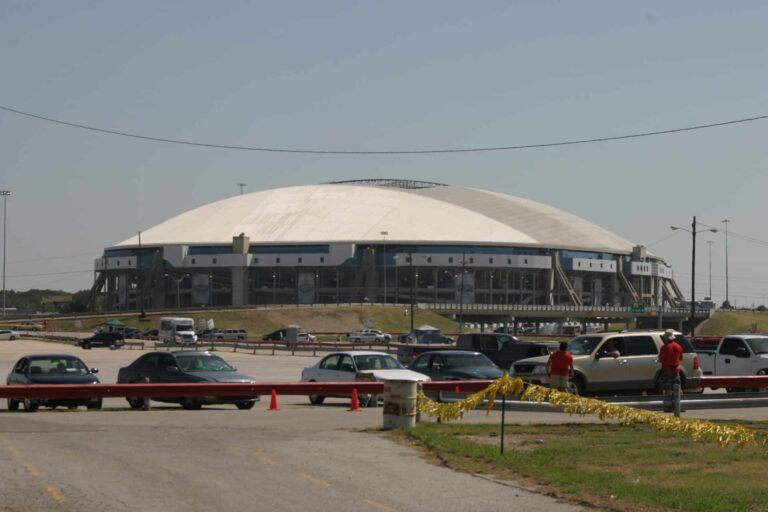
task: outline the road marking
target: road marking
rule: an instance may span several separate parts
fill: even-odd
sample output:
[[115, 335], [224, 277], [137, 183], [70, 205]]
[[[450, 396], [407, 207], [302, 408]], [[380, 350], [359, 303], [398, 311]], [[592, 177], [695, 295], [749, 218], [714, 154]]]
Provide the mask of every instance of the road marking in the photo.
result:
[[322, 480], [308, 474], [304, 473], [299, 473], [299, 477], [316, 485], [322, 487], [330, 487], [331, 485], [329, 482]]
[[366, 499], [364, 502], [376, 509], [380, 510], [383, 512], [398, 512], [394, 509], [383, 504], [372, 500]]
[[65, 501], [65, 497], [59, 488], [52, 484], [45, 484], [45, 490], [53, 500], [59, 504]]
[[23, 465], [29, 474], [33, 477], [38, 477], [39, 475], [39, 471], [32, 465], [26, 462], [23, 462]]

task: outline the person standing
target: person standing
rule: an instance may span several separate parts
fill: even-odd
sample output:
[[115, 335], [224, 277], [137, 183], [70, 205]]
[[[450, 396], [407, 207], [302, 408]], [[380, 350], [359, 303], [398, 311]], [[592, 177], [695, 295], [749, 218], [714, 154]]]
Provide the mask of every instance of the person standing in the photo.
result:
[[660, 350], [658, 359], [661, 365], [660, 379], [660, 383], [664, 396], [664, 412], [672, 412], [673, 408], [673, 404], [672, 397], [675, 384], [680, 384], [680, 365], [683, 359], [683, 349], [675, 340], [675, 332], [671, 329], [667, 329], [663, 336], [663, 340], [664, 344]]
[[568, 346], [567, 342], [561, 342], [558, 350], [550, 354], [547, 364], [547, 372], [549, 376], [549, 381], [551, 387], [560, 391], [568, 391], [569, 379], [574, 374], [573, 365], [573, 357], [567, 350]]

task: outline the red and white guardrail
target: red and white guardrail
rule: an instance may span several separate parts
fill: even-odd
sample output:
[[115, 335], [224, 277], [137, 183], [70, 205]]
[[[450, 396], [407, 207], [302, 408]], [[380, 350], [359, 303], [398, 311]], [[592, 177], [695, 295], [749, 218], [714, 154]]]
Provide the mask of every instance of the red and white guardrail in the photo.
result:
[[[351, 395], [353, 390], [363, 394], [383, 394], [384, 382], [351, 381], [349, 382], [310, 382], [292, 383], [280, 382], [258, 383], [186, 383], [96, 384], [26, 385], [0, 386], [0, 398], [30, 399], [47, 398], [98, 398], [121, 397], [183, 397], [206, 396], [248, 396], [269, 395], [274, 389], [278, 395], [289, 395], [306, 396], [310, 395], [333, 396]], [[768, 376], [747, 376], [725, 377], [707, 376], [701, 378], [700, 387], [711, 388], [742, 388], [746, 389], [768, 387]], [[436, 391], [473, 392], [485, 389], [492, 382], [488, 380], [467, 380], [465, 381], [435, 381], [422, 383], [424, 391]]]

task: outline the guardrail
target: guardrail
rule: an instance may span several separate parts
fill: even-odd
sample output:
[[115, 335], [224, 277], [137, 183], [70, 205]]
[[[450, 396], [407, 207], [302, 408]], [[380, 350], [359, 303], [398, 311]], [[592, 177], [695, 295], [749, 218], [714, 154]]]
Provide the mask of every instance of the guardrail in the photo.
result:
[[311, 352], [314, 357], [318, 351], [327, 351], [360, 349], [377, 350], [388, 353], [396, 352], [401, 343], [381, 343], [371, 342], [367, 343], [311, 342], [298, 342], [294, 343], [283, 341], [216, 340], [203, 340], [195, 343], [181, 344], [155, 343], [154, 349], [208, 350], [217, 350], [221, 348], [231, 348], [234, 353], [242, 349], [255, 354], [261, 349], [271, 350], [271, 354], [275, 356], [276, 350], [289, 351], [293, 356], [297, 352]]
[[[62, 399], [69, 398], [151, 397], [240, 396], [269, 395], [274, 389], [278, 395], [295, 395], [299, 396], [318, 395], [351, 395], [353, 390], [366, 394], [383, 394], [384, 382], [352, 381], [345, 382], [259, 383], [251, 384], [227, 383], [133, 384], [81, 384], [0, 386], [0, 398], [29, 399], [52, 398]], [[425, 391], [450, 391], [469, 392], [483, 390], [492, 382], [487, 380], [465, 381], [426, 382], [422, 384]]]

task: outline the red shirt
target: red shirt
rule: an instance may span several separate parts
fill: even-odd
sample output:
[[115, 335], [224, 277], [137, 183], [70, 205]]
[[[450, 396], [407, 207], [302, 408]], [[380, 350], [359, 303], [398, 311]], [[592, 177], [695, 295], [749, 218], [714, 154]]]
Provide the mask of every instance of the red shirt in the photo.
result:
[[681, 346], [673, 340], [664, 344], [659, 353], [659, 362], [663, 365], [661, 369], [662, 373], [674, 373], [676, 374], [680, 372], [679, 366], [683, 358], [683, 350]]
[[551, 354], [548, 361], [549, 371], [551, 375], [562, 375], [566, 376], [570, 375], [570, 368], [573, 362], [573, 356], [567, 351], [558, 350]]

